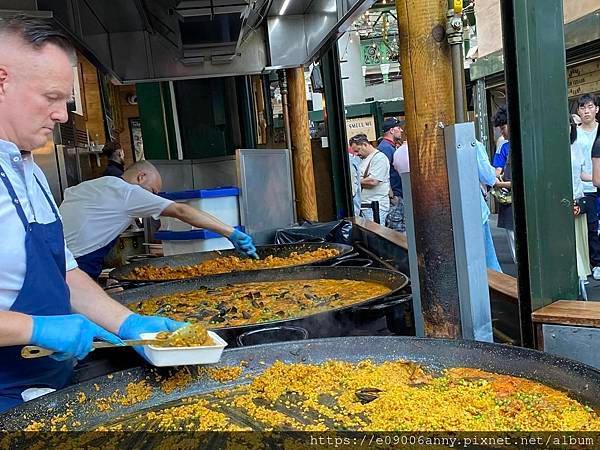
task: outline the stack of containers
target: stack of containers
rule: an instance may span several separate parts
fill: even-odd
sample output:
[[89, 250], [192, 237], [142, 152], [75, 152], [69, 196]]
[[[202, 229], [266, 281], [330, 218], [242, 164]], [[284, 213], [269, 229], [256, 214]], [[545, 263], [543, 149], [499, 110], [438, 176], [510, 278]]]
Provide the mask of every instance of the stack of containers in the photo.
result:
[[[163, 251], [165, 256], [187, 253], [229, 249], [234, 247], [227, 238], [208, 230], [196, 228], [175, 218], [161, 217], [161, 229], [155, 234], [155, 238], [163, 242]], [[244, 228], [240, 225], [239, 203], [239, 189], [235, 187], [219, 187], [219, 188], [171, 192], [166, 192], [159, 194], [163, 197], [175, 201], [185, 203], [194, 208], [215, 216], [223, 222], [243, 231]]]

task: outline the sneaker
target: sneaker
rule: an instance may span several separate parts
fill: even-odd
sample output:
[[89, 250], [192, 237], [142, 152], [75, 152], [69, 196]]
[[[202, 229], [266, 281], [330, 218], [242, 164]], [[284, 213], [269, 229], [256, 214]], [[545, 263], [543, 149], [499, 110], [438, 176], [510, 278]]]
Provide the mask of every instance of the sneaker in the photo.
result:
[[592, 270], [592, 277], [596, 280], [600, 280], [600, 267], [594, 267]]

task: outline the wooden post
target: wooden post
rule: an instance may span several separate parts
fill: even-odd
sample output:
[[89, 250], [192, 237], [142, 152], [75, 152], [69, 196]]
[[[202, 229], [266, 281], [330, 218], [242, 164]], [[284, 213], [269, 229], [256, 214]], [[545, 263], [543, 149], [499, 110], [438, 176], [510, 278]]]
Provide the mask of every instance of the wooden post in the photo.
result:
[[251, 76], [252, 81], [253, 97], [256, 118], [257, 138], [257, 144], [262, 145], [266, 144], [268, 139], [267, 130], [267, 124], [264, 105], [265, 105], [263, 85], [262, 77], [258, 75]]
[[432, 337], [459, 338], [462, 334], [450, 203], [450, 199], [443, 131], [444, 126], [455, 122], [453, 98], [452, 69], [450, 51], [445, 32], [448, 0], [396, 0], [399, 26], [400, 51], [410, 164], [412, 198], [421, 301], [425, 335]]
[[291, 133], [292, 155], [297, 206], [297, 215], [299, 219], [314, 221], [318, 220], [317, 206], [310, 137], [310, 133], [308, 121], [308, 109], [304, 73], [303, 67], [286, 69], [289, 97], [289, 116]]

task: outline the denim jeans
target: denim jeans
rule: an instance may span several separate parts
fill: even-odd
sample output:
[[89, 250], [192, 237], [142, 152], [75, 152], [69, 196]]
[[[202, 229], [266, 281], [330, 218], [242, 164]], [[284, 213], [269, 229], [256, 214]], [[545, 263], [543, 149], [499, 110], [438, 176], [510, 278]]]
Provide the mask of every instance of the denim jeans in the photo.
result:
[[490, 269], [498, 272], [502, 272], [499, 262], [497, 258], [490, 228], [489, 221], [486, 221], [483, 225], [484, 242], [486, 262], [486, 266]]

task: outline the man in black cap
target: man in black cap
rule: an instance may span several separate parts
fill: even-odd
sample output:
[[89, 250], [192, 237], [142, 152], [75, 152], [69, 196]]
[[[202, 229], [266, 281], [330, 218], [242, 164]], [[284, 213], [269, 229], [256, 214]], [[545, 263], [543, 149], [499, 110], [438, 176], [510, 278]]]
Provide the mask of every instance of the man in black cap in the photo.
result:
[[395, 118], [392, 117], [385, 120], [383, 126], [383, 137], [378, 146], [378, 150], [385, 154], [390, 163], [390, 183], [393, 196], [391, 200], [392, 205], [396, 205], [402, 196], [402, 187], [400, 175], [393, 166], [393, 159], [397, 141], [402, 144], [402, 135], [403, 131], [401, 127], [401, 122]]

